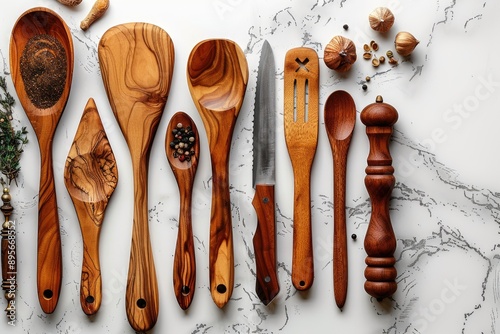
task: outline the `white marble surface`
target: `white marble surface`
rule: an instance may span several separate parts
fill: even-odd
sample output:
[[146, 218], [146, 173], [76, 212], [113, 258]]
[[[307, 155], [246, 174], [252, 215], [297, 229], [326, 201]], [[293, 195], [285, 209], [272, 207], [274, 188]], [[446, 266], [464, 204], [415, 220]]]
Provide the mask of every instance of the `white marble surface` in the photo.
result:
[[[437, 0], [431, 1], [278, 0], [274, 1], [222, 0], [201, 1], [113, 0], [107, 14], [86, 32], [79, 30], [79, 23], [93, 4], [87, 0], [75, 8], [67, 8], [53, 0], [5, 1], [0, 12], [0, 66], [12, 89], [8, 56], [10, 32], [17, 18], [30, 7], [47, 6], [62, 15], [71, 30], [75, 47], [75, 64], [72, 91], [54, 141], [55, 173], [63, 247], [63, 280], [60, 303], [52, 316], [42, 313], [36, 295], [36, 231], [39, 166], [38, 148], [32, 131], [22, 161], [20, 186], [12, 186], [15, 210], [14, 220], [18, 223], [19, 271], [16, 327], [11, 327], [0, 315], [0, 333], [133, 333], [126, 319], [124, 301], [130, 246], [133, 202], [131, 164], [126, 145], [106, 98], [97, 61], [97, 43], [104, 32], [115, 24], [141, 20], [159, 25], [173, 37], [176, 53], [175, 72], [170, 96], [153, 146], [150, 165], [150, 229], [160, 291], [160, 316], [152, 333], [364, 333], [500, 333], [500, 237], [499, 233], [500, 189], [495, 143], [499, 141], [500, 49], [496, 34], [500, 29], [500, 3], [496, 1]], [[172, 288], [172, 264], [177, 230], [178, 190], [164, 153], [165, 129], [172, 114], [180, 109], [192, 115], [204, 140], [203, 124], [190, 98], [185, 77], [186, 60], [193, 46], [203, 38], [231, 38], [245, 50], [251, 72], [246, 99], [237, 122], [232, 145], [230, 174], [235, 256], [235, 288], [232, 299], [222, 311], [213, 304], [208, 287], [208, 230], [211, 189], [211, 174], [207, 143], [203, 141], [201, 159], [195, 183], [193, 214], [198, 275], [196, 293], [191, 307], [185, 312], [178, 307]], [[283, 134], [283, 62], [286, 51], [294, 46], [312, 46], [322, 58], [324, 46], [337, 33], [353, 39], [358, 47], [358, 61], [347, 75], [340, 75], [328, 69], [321, 60], [320, 110], [330, 93], [340, 88], [349, 91], [357, 104], [358, 120], [349, 155], [347, 194], [348, 234], [357, 233], [358, 240], [348, 239], [349, 265], [349, 291], [343, 312], [336, 308], [333, 296], [332, 259], [332, 158], [321, 111], [319, 143], [313, 167], [311, 196], [316, 281], [308, 293], [297, 293], [290, 280], [293, 215], [292, 174]], [[101, 236], [104, 302], [97, 316], [88, 319], [79, 306], [79, 286], [82, 255], [82, 242], [76, 215], [63, 183], [63, 165], [88, 97], [95, 99], [117, 159], [120, 176], [119, 184], [107, 210]], [[268, 308], [254, 294], [255, 269], [252, 242], [256, 218], [251, 202], [252, 118], [257, 64], [263, 39], [271, 43], [276, 57], [278, 99], [277, 230], [280, 294]], [[397, 182], [391, 202], [391, 217], [397, 240], [398, 291], [380, 304], [363, 291], [365, 250], [362, 245], [371, 209], [363, 181], [369, 144], [358, 113], [379, 94], [400, 111], [391, 146]], [[376, 69], [361, 58], [361, 46], [374, 38], [384, 50], [392, 47], [393, 38], [400, 29], [412, 32], [421, 42], [410, 59], [393, 68], [386, 64]], [[388, 6], [395, 12], [396, 24], [385, 37], [369, 29], [367, 15], [375, 6]], [[29, 124], [18, 102], [15, 117], [24, 125]], [[366, 75], [373, 76], [365, 93], [360, 87]], [[349, 24], [349, 31], [342, 30], [343, 24]], [[0, 298], [2, 310], [6, 299]]]

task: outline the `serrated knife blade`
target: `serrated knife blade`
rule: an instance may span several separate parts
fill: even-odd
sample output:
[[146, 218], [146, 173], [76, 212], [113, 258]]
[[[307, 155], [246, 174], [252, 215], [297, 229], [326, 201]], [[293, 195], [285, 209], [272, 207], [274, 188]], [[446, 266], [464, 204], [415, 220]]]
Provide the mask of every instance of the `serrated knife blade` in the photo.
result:
[[253, 240], [256, 263], [256, 293], [264, 304], [268, 305], [279, 292], [279, 286], [276, 269], [276, 245], [275, 222], [275, 205], [274, 196], [275, 174], [276, 112], [275, 87], [275, 66], [273, 53], [269, 43], [264, 41], [258, 68], [254, 116], [253, 143], [253, 185], [255, 193], [252, 203], [256, 211], [257, 217], [257, 227]]

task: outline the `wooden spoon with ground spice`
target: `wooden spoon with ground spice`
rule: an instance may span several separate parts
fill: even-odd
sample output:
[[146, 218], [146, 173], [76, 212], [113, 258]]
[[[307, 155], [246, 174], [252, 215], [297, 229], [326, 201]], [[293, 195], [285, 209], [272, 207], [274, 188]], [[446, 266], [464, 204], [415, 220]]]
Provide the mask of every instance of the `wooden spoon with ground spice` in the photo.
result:
[[39, 197], [37, 275], [38, 298], [42, 309], [45, 313], [52, 313], [58, 303], [62, 277], [62, 261], [61, 242], [53, 171], [52, 152], [52, 142], [57, 125], [67, 102], [71, 87], [74, 60], [72, 39], [68, 27], [59, 15], [47, 8], [37, 7], [29, 10], [22, 14], [15, 24], [12, 33], [10, 44], [10, 62], [13, 82], [20, 101], [35, 132], [39, 143], [41, 162], [41, 167]]

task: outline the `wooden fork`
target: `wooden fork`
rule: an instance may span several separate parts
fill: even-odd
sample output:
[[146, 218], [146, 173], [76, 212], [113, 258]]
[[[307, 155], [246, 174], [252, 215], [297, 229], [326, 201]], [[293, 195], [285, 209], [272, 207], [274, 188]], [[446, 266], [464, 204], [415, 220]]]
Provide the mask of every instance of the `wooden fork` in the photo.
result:
[[317, 146], [318, 138], [319, 100], [319, 63], [317, 54], [312, 48], [300, 47], [288, 51], [285, 58], [284, 83], [284, 114], [285, 138], [292, 165], [294, 177], [293, 251], [292, 262], [292, 283], [297, 290], [307, 290], [312, 286], [314, 275], [314, 268], [312, 238], [311, 216], [310, 181], [311, 169]]

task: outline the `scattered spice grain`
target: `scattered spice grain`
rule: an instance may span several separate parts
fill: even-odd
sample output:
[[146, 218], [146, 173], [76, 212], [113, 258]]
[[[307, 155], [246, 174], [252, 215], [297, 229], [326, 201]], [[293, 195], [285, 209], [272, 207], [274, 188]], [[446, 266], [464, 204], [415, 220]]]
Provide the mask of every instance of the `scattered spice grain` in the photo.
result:
[[51, 35], [45, 34], [41, 34], [33, 37], [27, 42], [20, 59], [20, 68], [22, 77], [28, 97], [33, 104], [38, 108], [45, 109], [52, 107], [61, 97], [65, 87], [67, 72], [67, 64], [66, 51], [58, 39]]

